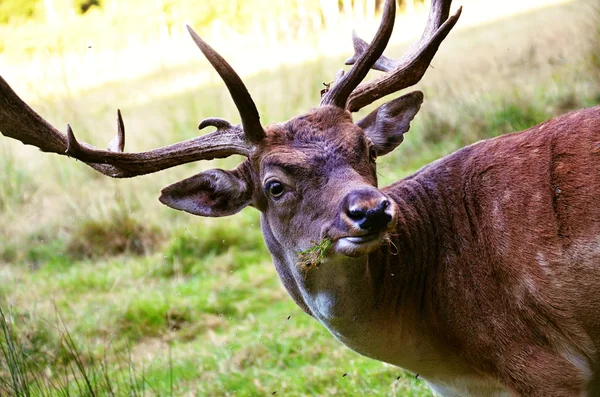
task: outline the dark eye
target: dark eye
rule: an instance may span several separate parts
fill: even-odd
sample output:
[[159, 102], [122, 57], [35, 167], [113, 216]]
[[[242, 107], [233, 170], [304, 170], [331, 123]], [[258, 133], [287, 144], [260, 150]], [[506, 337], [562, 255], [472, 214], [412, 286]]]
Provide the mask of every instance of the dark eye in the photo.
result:
[[271, 196], [274, 198], [278, 198], [282, 196], [284, 192], [284, 186], [281, 182], [274, 180], [275, 181], [270, 181], [266, 184], [265, 188], [269, 194]]
[[369, 152], [370, 158], [372, 161], [376, 161], [377, 157], [377, 151], [375, 147], [373, 146], [372, 145]]

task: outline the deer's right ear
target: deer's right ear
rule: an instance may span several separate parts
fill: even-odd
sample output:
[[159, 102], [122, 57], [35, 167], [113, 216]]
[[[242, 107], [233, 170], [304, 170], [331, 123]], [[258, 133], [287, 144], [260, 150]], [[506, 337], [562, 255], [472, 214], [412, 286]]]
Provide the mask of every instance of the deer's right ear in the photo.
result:
[[419, 110], [423, 100], [423, 93], [419, 91], [414, 91], [384, 104], [356, 123], [359, 127], [363, 129], [375, 146], [378, 155], [381, 156], [393, 151], [403, 140], [404, 133], [408, 131], [410, 127], [410, 123]]
[[161, 191], [160, 202], [172, 208], [188, 212], [197, 215], [209, 217], [221, 217], [235, 214], [251, 203], [252, 193], [250, 185], [244, 176], [241, 167], [231, 171], [216, 169], [206, 171], [168, 186]]

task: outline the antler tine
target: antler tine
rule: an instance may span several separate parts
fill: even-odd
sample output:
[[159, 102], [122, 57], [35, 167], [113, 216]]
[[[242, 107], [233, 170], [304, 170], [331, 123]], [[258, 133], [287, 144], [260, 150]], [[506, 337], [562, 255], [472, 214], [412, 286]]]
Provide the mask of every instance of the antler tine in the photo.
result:
[[[451, 4], [451, 0], [432, 0], [429, 16], [424, 32], [419, 41], [412, 46], [408, 53], [396, 60], [382, 56], [373, 64], [373, 69], [389, 72], [380, 77], [361, 84], [353, 91], [348, 100], [347, 109], [354, 112], [385, 96], [416, 84], [423, 76], [442, 42], [456, 23], [462, 11], [461, 6], [454, 15], [448, 18]], [[366, 52], [367, 43], [354, 34], [353, 39], [355, 52], [354, 56], [347, 60], [345, 64], [352, 64]]]
[[419, 44], [421, 44], [435, 33], [440, 26], [448, 19], [450, 11], [452, 0], [432, 0], [431, 3], [427, 22], [422, 36], [420, 40]]
[[[355, 64], [359, 57], [365, 52], [369, 45], [369, 44], [358, 36], [354, 30], [352, 33], [353, 45], [355, 53], [351, 57], [345, 61], [345, 65], [351, 65]], [[385, 56], [381, 55], [379, 59], [375, 62], [371, 68], [375, 70], [387, 72], [386, 71], [391, 71], [396, 64], [396, 61]]]
[[371, 45], [367, 47], [363, 53], [359, 56], [355, 64], [348, 73], [342, 76], [329, 91], [324, 94], [321, 99], [320, 106], [327, 105], [334, 105], [345, 109], [347, 101], [353, 91], [366, 76], [369, 70], [383, 53], [392, 33], [394, 24], [396, 7], [395, 0], [386, 0], [384, 11], [380, 25]]
[[221, 77], [225, 83], [239, 112], [242, 122], [243, 128], [250, 142], [254, 143], [258, 143], [265, 137], [265, 133], [260, 121], [260, 117], [257, 108], [248, 91], [238, 74], [234, 70], [214, 49], [198, 36], [196, 32], [187, 24], [188, 31], [194, 41], [204, 55]]
[[108, 146], [108, 150], [114, 152], [124, 152], [125, 138], [124, 123], [122, 117], [120, 109], [117, 109], [117, 121], [118, 131], [116, 136], [110, 142]]
[[243, 129], [240, 125], [232, 125], [221, 119], [206, 119], [199, 127], [215, 126], [217, 130], [208, 134], [154, 150], [136, 153], [123, 153], [125, 139], [123, 119], [118, 111], [118, 134], [109, 146], [110, 150], [102, 150], [86, 143], [81, 143], [76, 139], [71, 127], [67, 125], [67, 135], [63, 134], [51, 125], [19, 98], [0, 75], [0, 132], [6, 136], [37, 147], [42, 151], [51, 152], [76, 158], [105, 175], [117, 178], [127, 178], [152, 173], [190, 162], [223, 158], [236, 154], [249, 157], [254, 147], [247, 139]]

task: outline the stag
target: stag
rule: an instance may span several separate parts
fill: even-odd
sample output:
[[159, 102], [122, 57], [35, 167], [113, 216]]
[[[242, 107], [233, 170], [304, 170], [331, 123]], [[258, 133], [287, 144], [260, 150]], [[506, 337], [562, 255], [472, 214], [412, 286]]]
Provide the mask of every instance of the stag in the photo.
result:
[[[262, 127], [256, 106], [241, 79], [222, 57], [189, 28], [194, 41], [224, 81], [242, 117], [240, 126], [214, 117], [201, 122], [199, 128], [216, 127], [215, 132], [151, 151], [125, 154], [123, 119], [118, 114], [118, 135], [104, 151], [77, 140], [69, 126], [66, 135], [54, 128], [20, 99], [2, 78], [0, 82], [0, 132], [45, 151], [74, 157], [109, 177], [122, 178], [147, 174], [189, 162], [239, 155], [247, 157], [235, 170], [212, 169], [163, 188], [160, 201], [170, 207], [200, 216], [219, 217], [235, 214], [248, 205], [260, 211], [264, 238], [282, 283], [298, 306], [325, 326], [340, 341], [360, 354], [416, 372], [439, 394], [447, 396], [567, 396], [600, 395], [599, 365], [600, 327], [600, 107], [576, 111], [521, 132], [479, 142], [450, 155], [389, 186], [378, 189], [375, 160], [399, 146], [424, 98], [418, 90], [387, 102], [355, 123], [351, 114], [376, 100], [418, 83], [437, 50], [459, 18], [460, 10], [450, 17], [450, 1], [433, 0], [423, 37], [400, 60], [382, 56], [394, 25], [395, 0], [386, 0], [381, 24], [370, 45], [354, 36], [355, 55], [347, 62], [354, 65], [323, 94], [319, 106], [289, 121]], [[362, 83], [370, 67], [385, 72], [381, 77]], [[305, 256], [319, 247], [319, 256]]]

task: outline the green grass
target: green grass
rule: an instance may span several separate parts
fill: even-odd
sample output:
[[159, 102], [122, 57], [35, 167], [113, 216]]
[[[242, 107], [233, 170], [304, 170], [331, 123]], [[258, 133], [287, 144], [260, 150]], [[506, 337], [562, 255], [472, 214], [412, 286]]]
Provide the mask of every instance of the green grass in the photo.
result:
[[260, 230], [256, 227], [260, 221], [255, 218], [248, 222], [238, 218], [238, 227], [232, 228], [226, 223], [220, 223], [210, 226], [206, 224], [195, 222], [181, 230], [175, 230], [162, 252], [164, 260], [163, 265], [155, 270], [154, 275], [165, 277], [202, 276], [231, 272], [241, 269], [249, 264], [260, 262], [266, 256], [266, 250]]
[[299, 253], [298, 252], [297, 265], [305, 274], [312, 269], [317, 267], [321, 264], [327, 253], [332, 244], [332, 239], [325, 239], [319, 242], [315, 242], [312, 247]]
[[[0, 395], [121, 395], [231, 396], [236, 395], [350, 395], [431, 396], [424, 382], [394, 367], [361, 357], [340, 344], [324, 328], [295, 305], [281, 286], [264, 244], [257, 211], [249, 208], [228, 219], [201, 219], [163, 207], [156, 199], [161, 187], [211, 167], [234, 168], [239, 158], [187, 165], [133, 180], [109, 180], [71, 159], [42, 153], [6, 139], [0, 139], [0, 298], [3, 315], [0, 330]], [[596, 50], [600, 44], [596, 11], [587, 1], [577, 1], [450, 34], [419, 88], [425, 92], [425, 102], [399, 150], [378, 160], [380, 184], [385, 185], [454, 150], [481, 139], [524, 128], [570, 110], [600, 103], [600, 67]], [[205, 86], [152, 95], [156, 86], [175, 84], [182, 75], [209, 73], [206, 64], [198, 62], [120, 83], [37, 98], [26, 99], [58, 128], [70, 121], [79, 137], [101, 147], [112, 138], [116, 106], [123, 110], [128, 134], [126, 151], [147, 149], [197, 135], [196, 125], [202, 117], [217, 116], [236, 121], [238, 116], [224, 86], [212, 76]], [[327, 81], [342, 62], [341, 56], [257, 73], [245, 78], [266, 122], [280, 122], [309, 109], [317, 103], [322, 81]], [[402, 53], [404, 47], [390, 48], [390, 55]]]
[[[144, 371], [136, 369], [131, 357], [105, 350], [97, 356], [90, 350], [86, 351], [76, 343], [59, 316], [55, 327], [44, 324], [39, 325], [34, 329], [17, 328], [14, 323], [15, 311], [5, 312], [0, 307], [0, 382], [0, 391], [3, 395], [18, 396], [81, 396], [121, 395], [138, 396], [147, 395], [146, 388], [158, 395], [147, 382]], [[173, 371], [166, 371], [170, 385], [172, 385]]]

